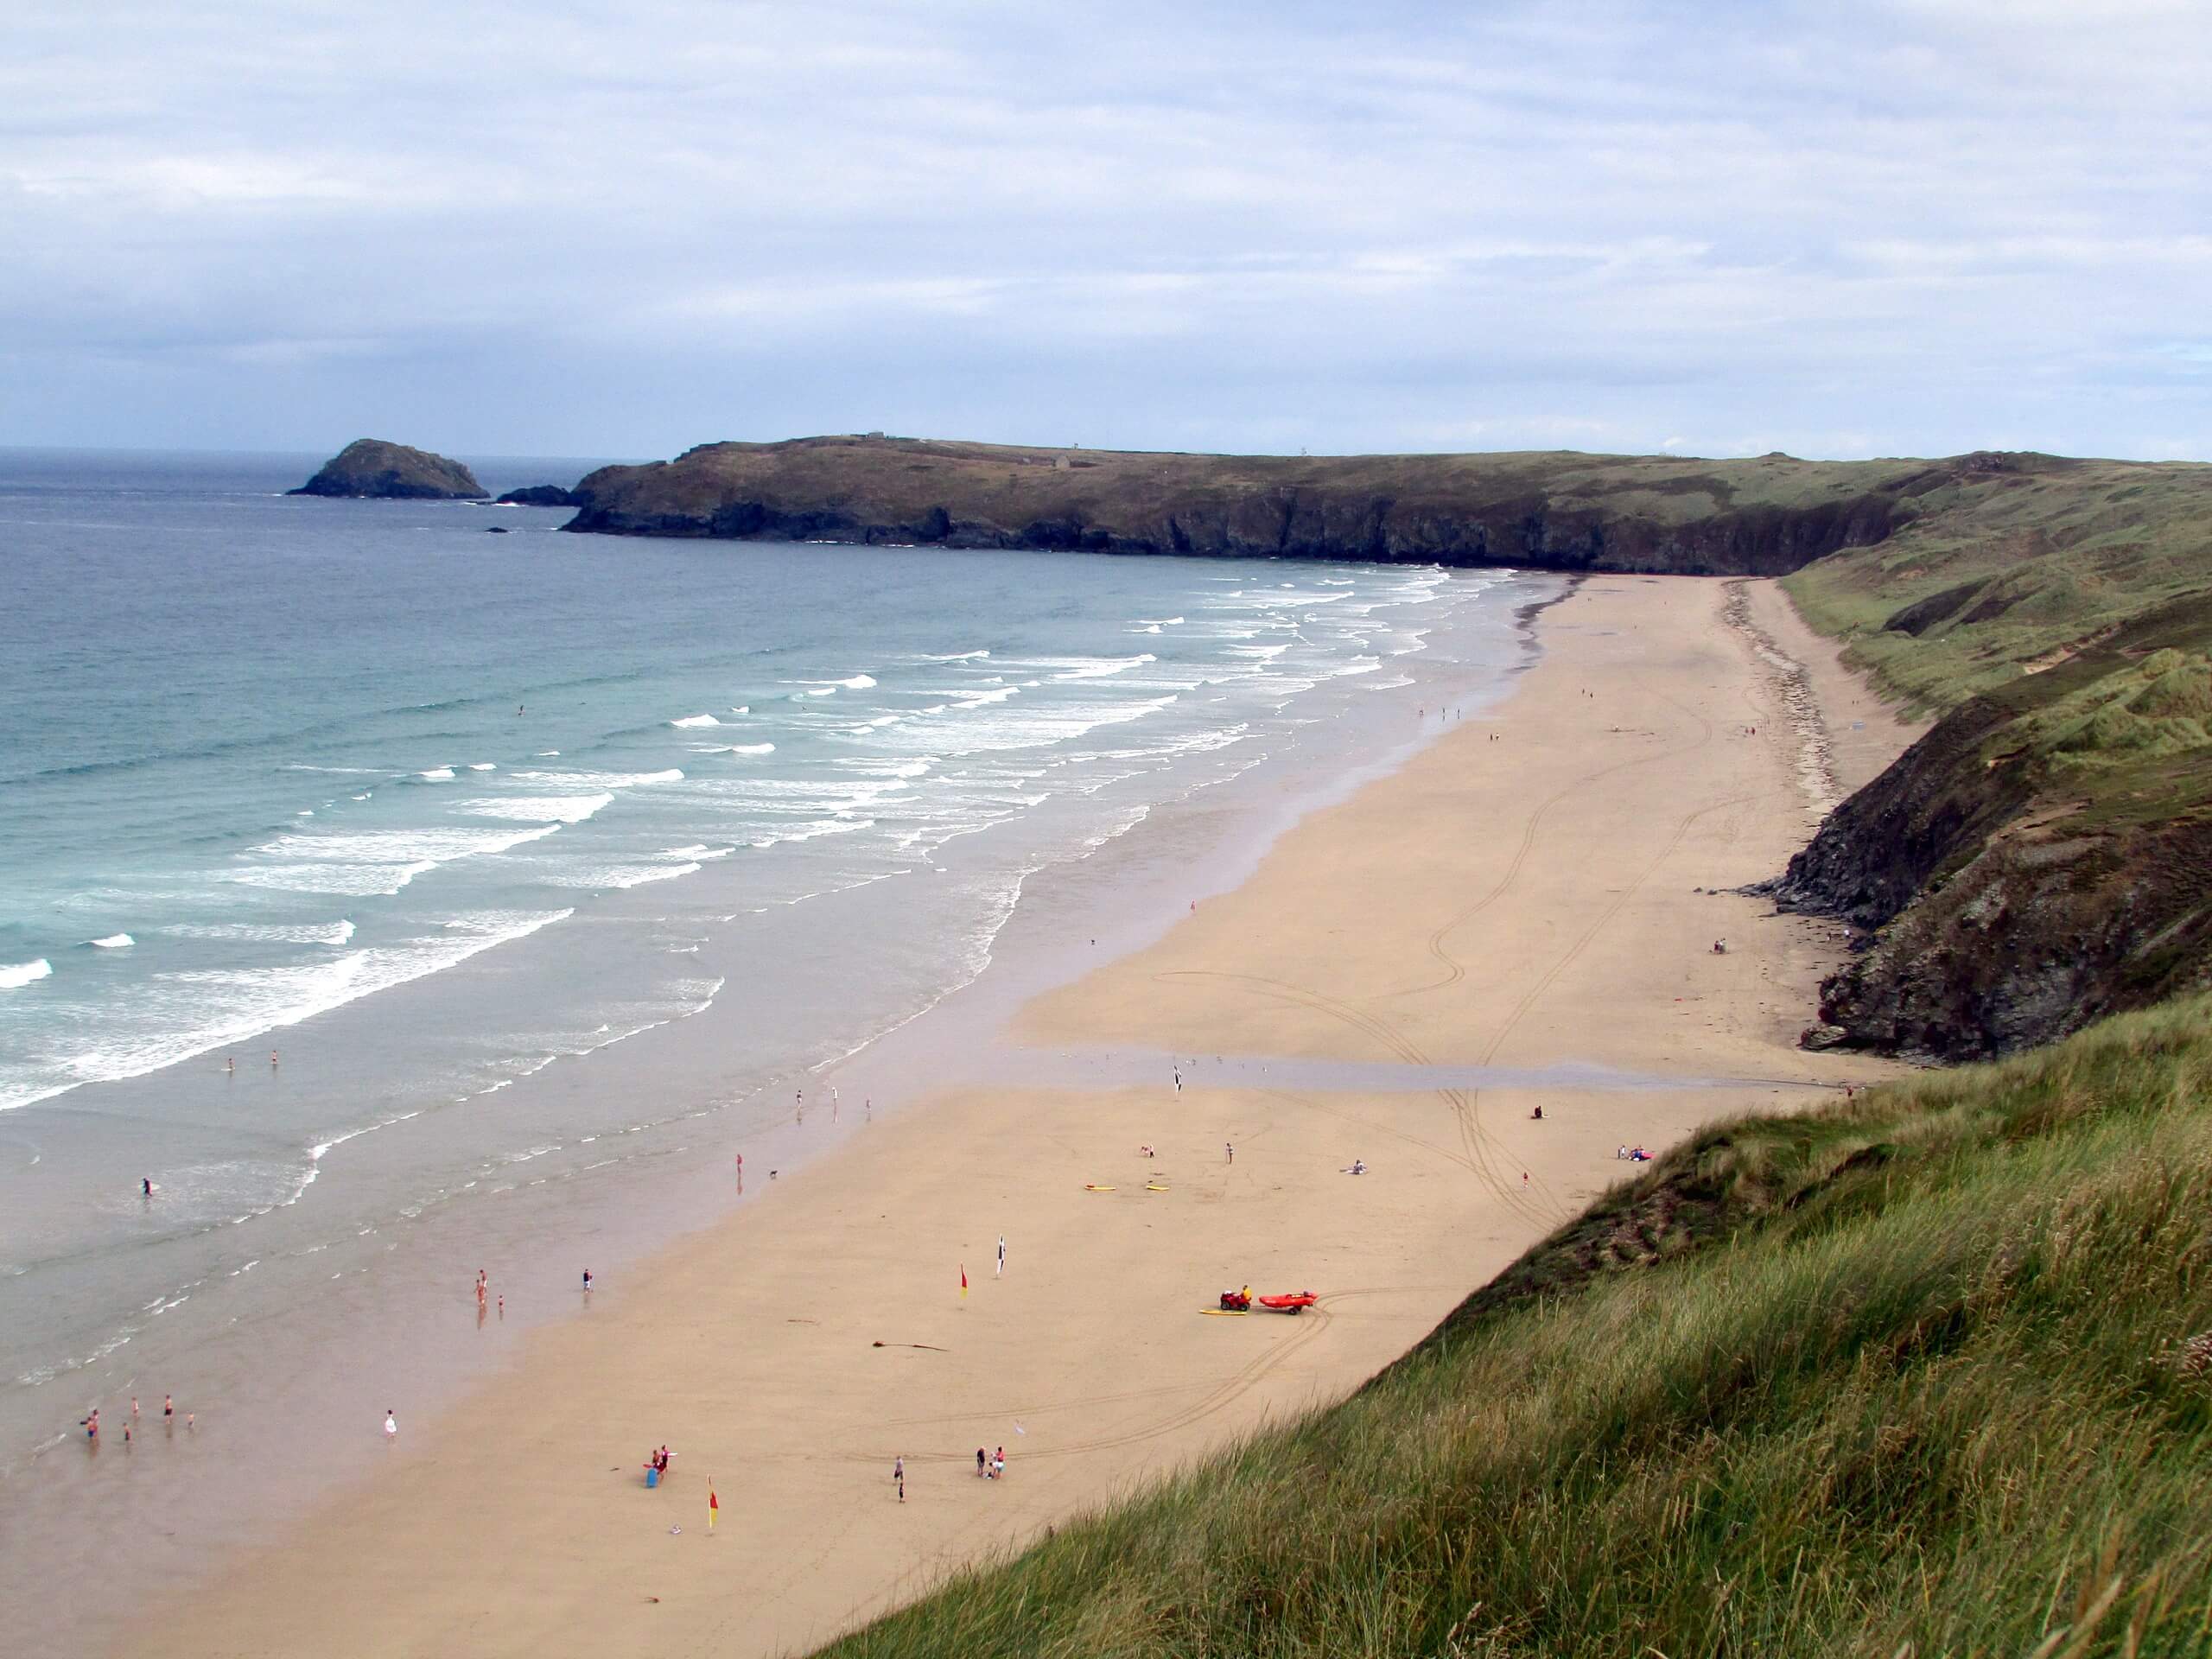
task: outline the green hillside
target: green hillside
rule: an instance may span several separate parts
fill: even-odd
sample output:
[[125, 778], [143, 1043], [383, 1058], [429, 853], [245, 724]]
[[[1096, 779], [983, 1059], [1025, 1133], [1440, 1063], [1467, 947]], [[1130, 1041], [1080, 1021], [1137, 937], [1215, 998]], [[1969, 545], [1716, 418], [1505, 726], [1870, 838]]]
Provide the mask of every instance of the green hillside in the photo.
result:
[[1663, 1655], [2202, 1655], [2212, 1637], [2212, 1005], [2196, 1000], [2109, 1021], [2058, 1046], [1877, 1090], [1813, 1116], [1743, 1119], [1709, 1129], [1612, 1192], [1465, 1305], [1433, 1338], [1349, 1402], [1254, 1440], [1126, 1506], [1077, 1523], [1008, 1563], [965, 1576], [827, 1650], [842, 1659], [925, 1656]]
[[2004, 456], [1917, 496], [1922, 511], [1880, 545], [1838, 550], [1784, 583], [1813, 623], [1844, 638], [1850, 655], [1894, 696], [1943, 716], [1915, 751], [1834, 813], [1774, 890], [1785, 906], [1843, 917], [1878, 938], [1823, 988], [1821, 1017], [1834, 1041], [1949, 1060], [2002, 1053], [2068, 1033], [2096, 1018], [2212, 985], [2212, 467]]
[[[1938, 710], [2057, 664], [2163, 607], [2212, 593], [2212, 466], [2009, 455], [1966, 458], [1913, 496], [1917, 512], [1882, 543], [1835, 552], [1789, 577], [1784, 584], [1814, 626], [1847, 640], [1852, 656], [1887, 690], [1918, 708]], [[2199, 642], [2212, 642], [2212, 604], [2191, 619]]]

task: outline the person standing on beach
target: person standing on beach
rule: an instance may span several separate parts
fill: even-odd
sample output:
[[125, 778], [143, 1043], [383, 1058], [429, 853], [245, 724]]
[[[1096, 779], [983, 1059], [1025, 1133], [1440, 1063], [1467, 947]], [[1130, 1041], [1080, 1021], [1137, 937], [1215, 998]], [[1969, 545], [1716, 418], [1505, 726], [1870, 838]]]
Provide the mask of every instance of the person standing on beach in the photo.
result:
[[1233, 1144], [1225, 1142], [1225, 1161], [1230, 1164], [1233, 1164], [1234, 1159], [1234, 1152]]
[[384, 1427], [384, 1432], [386, 1437], [388, 1443], [396, 1439], [397, 1432], [396, 1412], [388, 1408], [387, 1415]]
[[174, 1414], [173, 1396], [165, 1393], [163, 1413], [165, 1421], [173, 1425]]
[[[980, 1446], [976, 1452], [976, 1473], [978, 1478], [983, 1478], [987, 1471], [987, 1453]], [[94, 1411], [95, 1420], [98, 1413]]]
[[585, 1294], [588, 1295], [593, 1287], [593, 1274], [588, 1267], [582, 1270], [582, 1289]]
[[994, 1276], [1002, 1276], [1006, 1256], [1006, 1242], [1002, 1235], [998, 1237], [996, 1250], [996, 1266]]

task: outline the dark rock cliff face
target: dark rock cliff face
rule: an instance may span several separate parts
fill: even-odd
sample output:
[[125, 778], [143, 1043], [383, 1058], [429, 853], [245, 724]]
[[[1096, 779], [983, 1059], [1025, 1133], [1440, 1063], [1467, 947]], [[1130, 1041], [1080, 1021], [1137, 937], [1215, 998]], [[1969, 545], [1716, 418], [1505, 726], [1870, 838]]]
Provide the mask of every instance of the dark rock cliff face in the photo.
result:
[[1980, 760], [1986, 740], [2012, 717], [2009, 711], [1985, 698], [1968, 703], [1934, 726], [1887, 770], [1832, 811], [1809, 844], [1792, 859], [1784, 875], [1763, 887], [1783, 908], [1834, 917], [1864, 931], [1881, 928], [1902, 912], [1940, 872], [2020, 813], [2034, 796], [2033, 780], [2010, 769], [1992, 772]]
[[2106, 1014], [2145, 1006], [2207, 983], [2212, 953], [2212, 783], [2204, 754], [2099, 755], [2064, 716], [2067, 707], [2145, 707], [2133, 689], [2152, 650], [2202, 631], [2186, 607], [2152, 618], [2050, 674], [2024, 677], [1947, 715], [1887, 771], [1838, 808], [1781, 876], [1764, 887], [1781, 908], [1839, 918], [1859, 931], [1859, 954], [1822, 984], [1819, 1027], [1808, 1040], [1946, 1062], [1989, 1058], [2061, 1038]]
[[1948, 1062], [1997, 1056], [2061, 1038], [2107, 1014], [2143, 1007], [2202, 984], [2212, 935], [2212, 824], [2183, 820], [2133, 836], [2107, 834], [2069, 836], [2063, 823], [2041, 833], [2019, 826], [1993, 838], [1955, 874], [1897, 918], [1863, 955], [1823, 984], [1821, 1018], [1856, 1046]]
[[1839, 547], [1879, 540], [1891, 526], [1883, 502], [1854, 504], [1854, 510], [1732, 514], [1688, 527], [1611, 523], [1594, 512], [1553, 512], [1539, 501], [1452, 512], [1401, 512], [1389, 498], [1313, 497], [1256, 503], [1235, 512], [1167, 504], [1154, 522], [1104, 524], [1074, 516], [1035, 518], [1014, 525], [955, 520], [944, 505], [934, 505], [911, 522], [885, 522], [833, 504], [791, 510], [751, 498], [718, 502], [702, 512], [645, 507], [620, 489], [601, 495], [568, 528], [581, 531], [632, 535], [1077, 551], [1113, 554], [1297, 558], [1480, 567], [1510, 565], [1565, 571], [1621, 570], [1703, 575], [1782, 575]]
[[423, 499], [481, 499], [487, 494], [465, 465], [429, 452], [387, 442], [362, 439], [350, 443], [292, 494], [329, 497]]
[[[1879, 542], [1913, 509], [1869, 472], [1866, 488], [1836, 488], [1832, 469], [1767, 457], [1758, 463], [1681, 463], [1668, 458], [1516, 457], [1494, 467], [1480, 457], [1414, 456], [1319, 459], [1033, 452], [897, 440], [802, 440], [782, 445], [709, 445], [670, 462], [601, 469], [579, 485], [582, 509], [567, 529], [609, 534], [1161, 555], [1263, 557], [1692, 574], [1781, 575], [1841, 547]], [[1821, 483], [1801, 505], [1738, 499], [1733, 476], [1764, 466], [1758, 482], [1771, 486], [1778, 467], [1799, 467]], [[1551, 471], [1575, 479], [1553, 486]]]

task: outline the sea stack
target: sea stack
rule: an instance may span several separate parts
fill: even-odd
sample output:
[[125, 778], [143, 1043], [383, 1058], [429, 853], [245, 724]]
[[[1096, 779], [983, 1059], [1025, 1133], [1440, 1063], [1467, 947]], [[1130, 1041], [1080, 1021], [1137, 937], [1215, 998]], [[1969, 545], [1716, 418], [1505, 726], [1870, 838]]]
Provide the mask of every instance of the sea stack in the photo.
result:
[[497, 497], [497, 504], [560, 508], [572, 508], [582, 505], [573, 492], [565, 487], [553, 485], [537, 485], [511, 490]]
[[488, 495], [466, 465], [410, 446], [364, 438], [348, 444], [304, 485], [289, 493], [311, 496], [410, 499], [483, 499]]

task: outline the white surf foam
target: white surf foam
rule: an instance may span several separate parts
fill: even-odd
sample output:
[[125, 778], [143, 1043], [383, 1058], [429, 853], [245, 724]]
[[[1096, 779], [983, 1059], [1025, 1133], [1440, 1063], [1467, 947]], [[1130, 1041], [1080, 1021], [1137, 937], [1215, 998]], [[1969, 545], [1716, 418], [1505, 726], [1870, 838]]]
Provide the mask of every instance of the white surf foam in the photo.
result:
[[418, 876], [457, 859], [499, 854], [557, 831], [559, 823], [541, 823], [520, 830], [452, 829], [283, 835], [254, 849], [252, 855], [271, 861], [245, 863], [219, 874], [226, 881], [276, 890], [367, 896], [395, 894]]
[[1134, 657], [1117, 658], [1037, 658], [1036, 666], [1062, 669], [1050, 677], [1056, 682], [1071, 682], [1116, 677], [1131, 669], [1157, 661], [1152, 653], [1143, 653]]
[[356, 897], [391, 896], [398, 893], [416, 878], [439, 867], [436, 861], [423, 860], [404, 865], [333, 864], [295, 864], [246, 867], [220, 873], [219, 879], [238, 885], [275, 891]]
[[474, 817], [519, 822], [575, 823], [588, 819], [614, 800], [613, 793], [604, 791], [591, 794], [561, 796], [529, 796], [487, 798], [460, 803], [460, 810]]
[[116, 934], [87, 941], [93, 947], [107, 949], [116, 949], [132, 945], [136, 943], [131, 935], [126, 932], [119, 932]]
[[595, 890], [622, 889], [694, 874], [702, 867], [694, 860], [674, 865], [603, 867], [590, 870], [564, 874], [548, 879], [563, 887]]
[[518, 783], [556, 789], [576, 790], [621, 790], [642, 785], [683, 781], [685, 775], [680, 768], [669, 768], [652, 772], [641, 772], [527, 771], [510, 774], [512, 779]]
[[348, 918], [329, 924], [289, 925], [238, 923], [168, 925], [158, 930], [165, 935], [186, 938], [261, 943], [282, 943], [341, 945], [353, 938], [356, 925]]
[[453, 767], [447, 766], [423, 771], [417, 773], [420, 778], [430, 781], [450, 781], [455, 775]]
[[668, 723], [671, 728], [706, 728], [718, 726], [721, 722], [715, 715], [704, 713], [671, 720]]
[[52, 971], [50, 962], [41, 957], [29, 963], [0, 966], [0, 989], [18, 988], [49, 976]]
[[163, 1033], [122, 1036], [107, 1046], [89, 1048], [61, 1061], [73, 1083], [105, 1082], [139, 1076], [181, 1060], [295, 1024], [369, 995], [442, 971], [491, 948], [526, 937], [574, 913], [572, 907], [555, 911], [475, 912], [466, 925], [446, 937], [411, 940], [397, 945], [349, 950], [335, 957], [276, 967], [178, 971], [155, 975], [141, 997], [175, 1007], [175, 1016]]
[[478, 763], [470, 763], [468, 769], [474, 772], [490, 772], [497, 769], [497, 764], [491, 762], [481, 762]]
[[920, 653], [921, 660], [935, 662], [953, 662], [988, 658], [991, 652], [987, 649], [976, 649], [960, 652], [943, 654]]
[[756, 839], [750, 844], [757, 849], [765, 849], [779, 844], [804, 842], [829, 836], [855, 832], [873, 827], [875, 820], [870, 819], [829, 819], [804, 823]]

